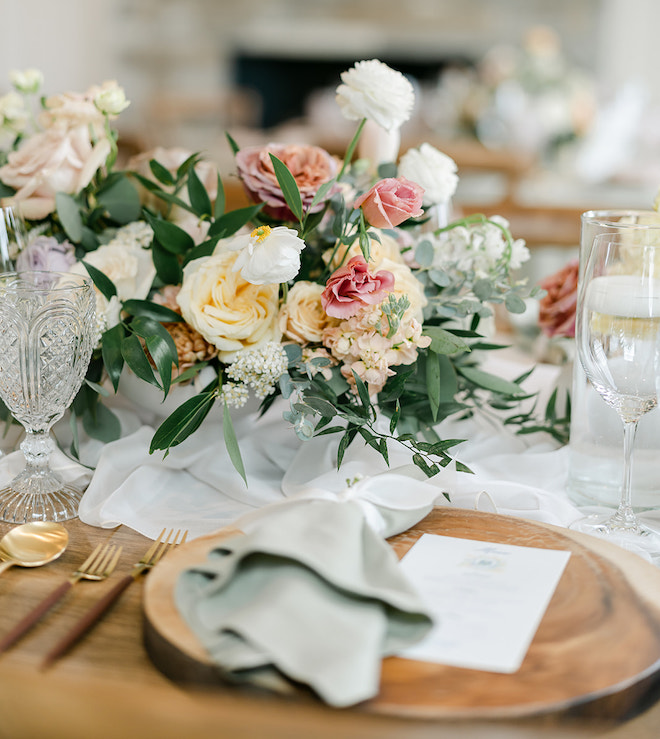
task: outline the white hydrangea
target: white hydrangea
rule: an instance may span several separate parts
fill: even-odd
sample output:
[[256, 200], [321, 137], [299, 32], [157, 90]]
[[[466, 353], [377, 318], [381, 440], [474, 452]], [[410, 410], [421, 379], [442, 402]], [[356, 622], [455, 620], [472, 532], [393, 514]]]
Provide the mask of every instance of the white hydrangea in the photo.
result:
[[443, 269], [453, 268], [463, 272], [474, 271], [476, 277], [486, 277], [498, 268], [499, 263], [506, 257], [504, 266], [512, 270], [517, 269], [531, 257], [523, 239], [517, 239], [512, 242], [510, 252], [507, 256], [507, 242], [502, 228], [508, 228], [508, 221], [500, 216], [492, 216], [490, 221], [480, 224], [473, 224], [468, 227], [460, 226], [444, 232], [436, 241], [433, 266]]
[[118, 229], [112, 240], [108, 244], [114, 246], [126, 246], [130, 247], [137, 246], [143, 248], [149, 248], [153, 239], [153, 231], [150, 225], [144, 221], [134, 221]]
[[288, 358], [280, 343], [269, 342], [261, 347], [240, 352], [234, 362], [227, 367], [226, 374], [229, 379], [253, 389], [256, 396], [261, 399], [274, 392], [276, 383], [282, 375], [286, 373], [288, 365]]

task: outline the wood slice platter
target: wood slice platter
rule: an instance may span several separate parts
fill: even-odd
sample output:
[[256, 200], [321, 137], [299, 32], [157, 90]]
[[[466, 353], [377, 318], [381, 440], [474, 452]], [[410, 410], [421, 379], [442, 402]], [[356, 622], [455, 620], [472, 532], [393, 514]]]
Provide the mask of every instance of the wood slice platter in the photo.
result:
[[[520, 669], [515, 674], [500, 674], [390, 657], [383, 661], [380, 693], [376, 698], [360, 705], [357, 710], [414, 718], [509, 718], [557, 712], [615, 718], [622, 716], [659, 682], [660, 676], [660, 570], [636, 556], [606, 542], [568, 530], [511, 517], [466, 510], [440, 507], [411, 529], [389, 540], [400, 558], [424, 532], [492, 542], [571, 551], [571, 557]], [[172, 551], [144, 581], [145, 644], [151, 660], [165, 675], [178, 682], [202, 685], [226, 685], [179, 614], [173, 602], [173, 587], [181, 570], [205, 560], [211, 547], [236, 531], [226, 530], [195, 540]]]

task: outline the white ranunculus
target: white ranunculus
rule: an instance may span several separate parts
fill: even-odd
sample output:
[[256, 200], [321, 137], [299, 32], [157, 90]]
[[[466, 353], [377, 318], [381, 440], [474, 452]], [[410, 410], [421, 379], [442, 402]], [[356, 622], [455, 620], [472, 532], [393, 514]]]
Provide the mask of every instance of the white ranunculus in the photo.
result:
[[25, 94], [33, 94], [37, 93], [43, 84], [44, 79], [41, 71], [37, 69], [32, 68], [21, 71], [19, 70], [12, 70], [9, 74], [10, 81], [13, 87], [18, 91]]
[[0, 97], [0, 125], [16, 132], [22, 131], [25, 127], [29, 119], [29, 115], [24, 103], [24, 98], [15, 91], [11, 91]]
[[240, 271], [241, 276], [253, 285], [276, 284], [286, 282], [294, 278], [300, 270], [300, 254], [306, 243], [298, 236], [295, 230], [282, 226], [274, 227], [262, 226], [255, 229], [249, 234], [240, 234], [217, 244], [216, 253], [227, 250], [239, 252], [232, 268], [234, 272]]
[[401, 158], [398, 169], [398, 174], [417, 183], [424, 188], [424, 194], [423, 205], [428, 206], [448, 202], [454, 194], [458, 183], [457, 166], [453, 159], [426, 142], [418, 148], [410, 148]]
[[366, 118], [375, 122], [389, 132], [398, 128], [410, 117], [414, 103], [414, 90], [412, 84], [402, 74], [376, 59], [358, 62], [350, 69], [341, 74], [342, 84], [336, 89], [336, 99], [345, 118], [352, 120], [359, 120]]
[[105, 82], [94, 94], [94, 103], [101, 113], [114, 116], [120, 113], [131, 104], [126, 98], [124, 90], [118, 85], [116, 81]]

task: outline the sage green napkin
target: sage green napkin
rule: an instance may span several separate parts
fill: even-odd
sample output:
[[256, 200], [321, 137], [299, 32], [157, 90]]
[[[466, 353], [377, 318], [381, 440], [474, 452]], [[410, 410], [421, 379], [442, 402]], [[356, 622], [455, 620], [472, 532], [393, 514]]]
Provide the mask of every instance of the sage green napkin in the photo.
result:
[[209, 553], [208, 561], [183, 572], [176, 585], [175, 600], [182, 615], [225, 677], [285, 691], [297, 683], [309, 686], [325, 703], [342, 708], [371, 698], [379, 692], [381, 658], [420, 640], [433, 624], [422, 603], [400, 571], [397, 559], [389, 545], [368, 525], [362, 508], [353, 500], [306, 500], [275, 507], [245, 534], [230, 538]]

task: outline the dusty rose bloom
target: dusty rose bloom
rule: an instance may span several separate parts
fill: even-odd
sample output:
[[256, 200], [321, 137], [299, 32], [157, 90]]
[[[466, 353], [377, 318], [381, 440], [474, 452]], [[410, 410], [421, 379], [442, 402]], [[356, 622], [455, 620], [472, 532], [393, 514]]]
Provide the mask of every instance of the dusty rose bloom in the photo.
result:
[[545, 334], [551, 337], [557, 336], [574, 338], [575, 331], [578, 273], [578, 260], [573, 260], [556, 273], [546, 278], [540, 285], [548, 293], [540, 300], [539, 311], [539, 323]]
[[416, 183], [401, 177], [396, 178], [386, 178], [378, 182], [367, 192], [358, 198], [354, 204], [355, 209], [361, 207], [365, 217], [369, 224], [376, 228], [393, 228], [412, 217], [417, 217], [423, 214], [422, 203], [424, 195], [424, 189]]
[[380, 303], [388, 292], [394, 288], [394, 277], [391, 272], [384, 270], [379, 271], [372, 275], [369, 271], [366, 260], [361, 256], [355, 256], [346, 265], [336, 270], [328, 280], [321, 296], [321, 302], [326, 313], [330, 316], [344, 319], [354, 315], [365, 305], [374, 305]]
[[[266, 203], [263, 212], [279, 220], [292, 220], [293, 216], [287, 205], [278, 183], [270, 156], [271, 153], [283, 162], [291, 172], [299, 188], [304, 210], [308, 209], [320, 186], [334, 177], [338, 170], [338, 161], [322, 148], [310, 145], [283, 145], [270, 143], [265, 147], [247, 147], [239, 151], [236, 155], [238, 174], [250, 198], [258, 203]], [[324, 206], [320, 203], [312, 210], [317, 211]]]

